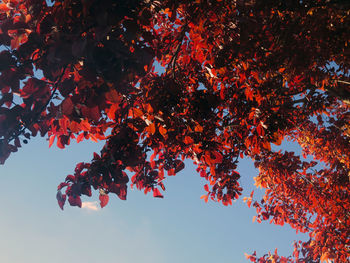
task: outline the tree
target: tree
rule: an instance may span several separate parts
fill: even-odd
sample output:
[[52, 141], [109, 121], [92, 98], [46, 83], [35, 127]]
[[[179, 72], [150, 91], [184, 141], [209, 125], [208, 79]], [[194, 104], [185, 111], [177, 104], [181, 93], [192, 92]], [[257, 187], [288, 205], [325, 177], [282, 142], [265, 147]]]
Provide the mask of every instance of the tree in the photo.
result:
[[[284, 258], [272, 253], [259, 258], [254, 254], [246, 257], [254, 262], [349, 262], [350, 252], [350, 102], [349, 53], [350, 5], [346, 1], [330, 0], [271, 0], [267, 1], [217, 0], [176, 1], [134, 0], [119, 1], [107, 0], [59, 0], [50, 4], [41, 0], [4, 0], [0, 5], [0, 43], [3, 47], [0, 56], [0, 161], [2, 165], [9, 156], [38, 133], [48, 138], [50, 146], [56, 142], [58, 148], [64, 148], [73, 140], [106, 141], [100, 154], [94, 153], [91, 163], [78, 163], [73, 175], [69, 175], [58, 187], [57, 199], [62, 210], [67, 197], [70, 205], [81, 206], [81, 195], [91, 196], [91, 188], [100, 191], [101, 208], [108, 203], [108, 194], [113, 193], [126, 200], [128, 180], [132, 186], [153, 193], [153, 197], [162, 197], [164, 177], [174, 175], [184, 168], [183, 159], [192, 159], [197, 166], [197, 172], [210, 182], [203, 187], [207, 193], [201, 197], [206, 201], [210, 199], [228, 205], [242, 193], [238, 180], [242, 176], [235, 171], [240, 158], [247, 157], [252, 159], [259, 171], [255, 186], [265, 188], [265, 197], [260, 201], [251, 196], [245, 201], [257, 209], [256, 221], [270, 220], [277, 225], [287, 223], [298, 231], [310, 233], [309, 242], [296, 242], [293, 257]], [[303, 156], [277, 149], [270, 144], [280, 145], [284, 138], [298, 143], [303, 148]], [[162, 73], [155, 72], [154, 62], [158, 62], [166, 71]]]

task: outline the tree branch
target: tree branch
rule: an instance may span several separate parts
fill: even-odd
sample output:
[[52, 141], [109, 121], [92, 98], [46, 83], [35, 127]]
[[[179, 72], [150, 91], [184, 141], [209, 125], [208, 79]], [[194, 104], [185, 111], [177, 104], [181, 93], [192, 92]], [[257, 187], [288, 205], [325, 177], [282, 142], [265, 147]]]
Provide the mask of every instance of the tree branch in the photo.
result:
[[166, 72], [168, 72], [171, 68], [173, 72], [173, 74], [175, 74], [176, 60], [177, 62], [178, 55], [181, 49], [183, 39], [184, 39], [185, 34], [188, 29], [188, 28], [187, 24], [185, 24], [182, 29], [179, 36], [178, 37], [176, 41], [179, 43], [177, 45], [175, 51], [167, 67]]

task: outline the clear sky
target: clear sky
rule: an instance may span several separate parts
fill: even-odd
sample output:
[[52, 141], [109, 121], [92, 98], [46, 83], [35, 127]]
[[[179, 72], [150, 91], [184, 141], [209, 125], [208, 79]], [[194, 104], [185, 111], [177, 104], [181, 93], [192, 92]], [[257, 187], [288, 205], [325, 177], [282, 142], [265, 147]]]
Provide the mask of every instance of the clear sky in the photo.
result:
[[[252, 253], [255, 249], [260, 256], [277, 248], [280, 255], [291, 255], [293, 239], [306, 239], [305, 235], [296, 235], [294, 230], [287, 226], [277, 226], [264, 222], [260, 224], [251, 222], [256, 210], [252, 207], [248, 208], [241, 198], [248, 195], [254, 188], [256, 197], [263, 192], [255, 189], [253, 177], [257, 176], [257, 171], [250, 160], [241, 160], [238, 171], [242, 177], [240, 182], [244, 189], [243, 195], [238, 201], [227, 207], [212, 201], [206, 203], [199, 197], [206, 193], [203, 188], [206, 181], [197, 174], [191, 162], [186, 162], [186, 168], [174, 177], [168, 177], [165, 182], [166, 190], [163, 199], [153, 198], [152, 194], [144, 195], [141, 191], [128, 189], [127, 201], [123, 201], [111, 193], [109, 204], [100, 210], [97, 192], [93, 193], [93, 198], [83, 197], [85, 208], [70, 207], [67, 203], [64, 212], [60, 210], [55, 197], [57, 186], [69, 174], [73, 173], [76, 164], [83, 161], [90, 162], [94, 151], [99, 153], [104, 144], [84, 141], [78, 144], [74, 142], [63, 151], [54, 146], [48, 149], [48, 142], [43, 138], [39, 137], [31, 140], [16, 153], [12, 154], [5, 164], [0, 166], [0, 199], [2, 203], [0, 213], [0, 263], [97, 263], [101, 262], [132, 263], [233, 263], [248, 262], [243, 253]], [[286, 144], [288, 150], [298, 151], [292, 144]], [[163, 70], [157, 64], [158, 72]]]
[[[61, 150], [56, 147], [48, 148], [48, 142], [41, 138], [35, 138], [8, 159], [4, 166], [0, 166], [0, 200], [2, 200], [0, 222], [0, 263], [54, 263], [58, 262], [73, 263], [77, 262], [92, 263], [101, 262], [136, 263], [166, 263], [191, 262], [210, 263], [214, 262], [225, 263], [234, 263], [247, 262], [243, 252], [251, 253], [256, 249], [259, 255], [277, 247], [280, 255], [291, 255], [293, 240], [303, 237], [287, 226], [276, 226], [266, 223], [252, 223], [252, 218], [255, 214], [255, 208], [248, 208], [241, 199], [228, 207], [210, 201], [206, 204], [200, 197], [205, 192], [203, 188], [205, 181], [196, 172], [190, 162], [186, 162], [186, 168], [179, 174], [166, 180], [166, 190], [164, 199], [153, 198], [151, 194], [146, 196], [137, 190], [128, 190], [127, 202], [120, 200], [117, 196], [111, 195], [109, 204], [105, 208], [95, 210], [98, 199], [97, 192], [90, 198], [83, 198], [84, 202], [92, 202], [82, 209], [66, 205], [64, 212], [59, 209], [55, 196], [57, 185], [64, 180], [66, 175], [73, 172], [76, 163], [83, 161], [90, 161], [93, 151], [99, 152], [101, 144], [89, 142], [74, 143], [66, 149]], [[242, 160], [238, 170], [242, 176], [241, 183], [245, 189], [243, 196], [248, 196], [254, 187], [253, 177], [258, 174], [249, 160]]]

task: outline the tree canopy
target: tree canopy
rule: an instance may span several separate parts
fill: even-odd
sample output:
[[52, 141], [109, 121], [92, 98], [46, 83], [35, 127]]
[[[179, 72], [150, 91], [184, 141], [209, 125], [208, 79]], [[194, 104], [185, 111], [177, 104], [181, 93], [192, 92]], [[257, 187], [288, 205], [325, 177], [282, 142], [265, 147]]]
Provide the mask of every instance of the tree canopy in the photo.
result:
[[[64, 148], [73, 140], [106, 141], [101, 153], [94, 153], [91, 163], [78, 163], [73, 175], [68, 175], [58, 187], [57, 199], [62, 210], [67, 197], [69, 205], [81, 207], [81, 195], [91, 196], [92, 189], [99, 191], [101, 208], [107, 204], [111, 193], [116, 194], [121, 200], [126, 200], [128, 184], [156, 197], [163, 197], [165, 177], [175, 175], [184, 168], [184, 159], [193, 160], [199, 175], [207, 180], [202, 198], [206, 201], [210, 199], [229, 205], [241, 195], [242, 189], [237, 180], [242, 176], [236, 170], [240, 158], [252, 158], [260, 174], [255, 178], [256, 186], [266, 189], [263, 200], [255, 200], [253, 194], [245, 201], [256, 208], [258, 223], [265, 219], [280, 225], [287, 223], [298, 231], [309, 233], [310, 241], [296, 242], [293, 255], [287, 258], [270, 253], [259, 258], [255, 253], [246, 257], [253, 262], [350, 262], [350, 83], [349, 70], [350, 4], [340, 0], [192, 0], [123, 0], [59, 0], [48, 3], [42, 0], [3, 0], [0, 5], [0, 164], [31, 138], [39, 134], [48, 138], [49, 144]], [[302, 147], [302, 155], [277, 149], [283, 140], [293, 141]], [[156, 73], [155, 62], [163, 68], [165, 72]]]

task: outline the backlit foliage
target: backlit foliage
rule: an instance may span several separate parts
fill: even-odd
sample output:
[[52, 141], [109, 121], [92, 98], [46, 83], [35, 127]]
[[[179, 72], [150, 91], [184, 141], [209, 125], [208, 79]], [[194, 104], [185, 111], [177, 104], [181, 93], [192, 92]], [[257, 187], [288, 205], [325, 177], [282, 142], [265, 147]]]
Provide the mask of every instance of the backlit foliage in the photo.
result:
[[[268, 220], [281, 225], [287, 223], [298, 231], [310, 233], [310, 241], [296, 242], [293, 255], [287, 258], [279, 256], [276, 252], [259, 258], [254, 254], [246, 256], [253, 262], [349, 262], [350, 250], [350, 104], [349, 51], [350, 7], [348, 1], [332, 0], [216, 0], [159, 0], [61, 0], [50, 3], [40, 0], [3, 0], [0, 5], [0, 91], [0, 163], [4, 163], [6, 159], [32, 137], [39, 134], [48, 138], [49, 144], [64, 148], [73, 140], [105, 141], [105, 145], [99, 154], [94, 152], [91, 163], [79, 163], [73, 174], [68, 176], [58, 187], [57, 199], [62, 210], [67, 198], [70, 205], [81, 207], [81, 195], [91, 196], [92, 188], [99, 191], [101, 208], [108, 204], [110, 192], [126, 200], [128, 184], [156, 197], [163, 197], [165, 177], [175, 175], [184, 168], [184, 159], [191, 159], [197, 166], [198, 174], [208, 180], [202, 198], [206, 201], [210, 199], [229, 205], [241, 195], [242, 189], [238, 182], [241, 175], [235, 171], [240, 157], [251, 158], [259, 170], [255, 185], [265, 189], [264, 200], [254, 200], [253, 194], [245, 201], [257, 209], [256, 221]], [[306, 159], [293, 152], [275, 151], [273, 145], [280, 145], [283, 139], [292, 140], [301, 146]], [[162, 73], [154, 72], [155, 61], [166, 70]]]

